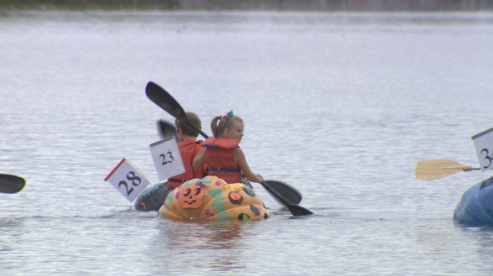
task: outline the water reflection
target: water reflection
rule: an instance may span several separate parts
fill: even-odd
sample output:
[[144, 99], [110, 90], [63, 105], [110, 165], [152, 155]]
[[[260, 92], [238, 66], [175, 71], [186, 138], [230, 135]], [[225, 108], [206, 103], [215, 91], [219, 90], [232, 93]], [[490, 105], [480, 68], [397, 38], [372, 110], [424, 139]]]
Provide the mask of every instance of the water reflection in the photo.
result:
[[[175, 270], [188, 271], [192, 269], [196, 272], [201, 270], [228, 271], [228, 272], [245, 270], [246, 266], [244, 252], [251, 246], [250, 242], [253, 242], [257, 227], [263, 221], [232, 221], [210, 222], [186, 221], [173, 221], [163, 220], [159, 225], [159, 233], [150, 245], [150, 251], [153, 255], [165, 254], [159, 252], [167, 252], [166, 256], [157, 258], [169, 259], [168, 255], [170, 252], [174, 255], [180, 255], [180, 258], [173, 259], [173, 265]], [[169, 270], [169, 264], [165, 268]], [[194, 259], [190, 261], [190, 256]]]
[[0, 252], [9, 251], [14, 251], [17, 245], [17, 243], [21, 238], [24, 232], [23, 230], [25, 225], [24, 218], [0, 218], [0, 231], [3, 235], [0, 235]]
[[248, 222], [232, 221], [210, 222], [191, 222], [187, 221], [185, 222], [178, 222], [168, 223], [165, 228], [162, 229], [162, 234], [167, 237], [169, 248], [206, 249], [230, 249], [236, 247], [241, 246], [242, 228]]
[[483, 256], [493, 256], [493, 226], [477, 227], [478, 228], [472, 227], [468, 227], [458, 226], [463, 232], [468, 237], [472, 238], [473, 240], [472, 244], [477, 245], [477, 249], [478, 255]]

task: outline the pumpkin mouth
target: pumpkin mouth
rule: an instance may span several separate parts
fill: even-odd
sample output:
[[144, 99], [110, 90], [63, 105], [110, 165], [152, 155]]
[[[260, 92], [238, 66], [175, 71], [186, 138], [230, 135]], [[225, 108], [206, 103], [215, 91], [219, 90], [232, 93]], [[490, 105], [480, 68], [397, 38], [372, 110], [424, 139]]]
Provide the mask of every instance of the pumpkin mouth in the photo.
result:
[[192, 209], [196, 209], [203, 205], [204, 193], [204, 189], [200, 188], [200, 187], [196, 185], [192, 187], [185, 187], [179, 191], [177, 192], [180, 193], [178, 197], [179, 205], [183, 208]]

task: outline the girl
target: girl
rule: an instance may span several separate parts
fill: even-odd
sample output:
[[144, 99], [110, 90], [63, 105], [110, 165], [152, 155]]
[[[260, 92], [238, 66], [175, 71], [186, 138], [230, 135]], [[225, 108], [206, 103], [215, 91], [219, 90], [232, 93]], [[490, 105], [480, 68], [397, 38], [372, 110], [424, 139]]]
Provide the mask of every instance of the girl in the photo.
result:
[[241, 179], [242, 173], [249, 180], [255, 182], [263, 182], [264, 180], [262, 176], [258, 174], [254, 174], [250, 169], [243, 152], [239, 146], [238, 146], [244, 134], [244, 125], [243, 121], [240, 117], [235, 116], [231, 110], [227, 115], [214, 117], [211, 123], [211, 127], [214, 137], [208, 139], [202, 143], [202, 148], [197, 155], [193, 162], [193, 168], [196, 169], [200, 168], [206, 163], [209, 169], [208, 175], [213, 175], [224, 180], [228, 183], [242, 183]]

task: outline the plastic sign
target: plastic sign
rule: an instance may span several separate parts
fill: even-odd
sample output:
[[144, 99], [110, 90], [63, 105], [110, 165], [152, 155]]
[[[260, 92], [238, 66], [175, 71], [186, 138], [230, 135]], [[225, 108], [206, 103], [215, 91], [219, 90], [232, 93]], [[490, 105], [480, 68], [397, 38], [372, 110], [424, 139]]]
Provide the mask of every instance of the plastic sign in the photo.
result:
[[132, 164], [127, 160], [124, 157], [120, 162], [105, 179], [105, 181], [110, 182], [128, 201], [133, 202], [137, 198], [150, 183], [142, 173]]
[[474, 142], [481, 170], [484, 171], [488, 170], [493, 169], [493, 128], [484, 131], [471, 137]]
[[175, 140], [174, 136], [154, 143], [150, 145], [150, 149], [151, 153], [155, 166], [158, 176], [159, 180], [162, 181], [174, 176], [181, 174], [185, 172], [185, 168], [180, 154], [176, 140]]

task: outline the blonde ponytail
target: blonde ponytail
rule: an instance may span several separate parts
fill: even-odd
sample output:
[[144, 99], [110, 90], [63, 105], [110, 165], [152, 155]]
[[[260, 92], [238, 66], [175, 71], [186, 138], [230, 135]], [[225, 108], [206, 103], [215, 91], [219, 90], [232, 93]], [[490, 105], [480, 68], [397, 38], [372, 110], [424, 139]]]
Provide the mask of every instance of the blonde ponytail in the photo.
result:
[[[220, 129], [222, 124], [220, 119], [224, 116], [217, 116], [213, 118], [211, 122], [211, 128], [213, 135], [215, 138], [219, 138], [218, 135], [220, 132], [218, 133], [218, 129]], [[218, 119], [219, 121], [219, 126], [218, 123]], [[224, 127], [221, 128], [224, 130]]]
[[213, 134], [215, 138], [222, 138], [224, 134], [226, 128], [230, 130], [232, 129], [237, 121], [242, 122], [244, 121], [239, 117], [234, 115], [232, 111], [230, 111], [224, 116], [217, 116], [212, 119], [211, 124], [211, 129]]

